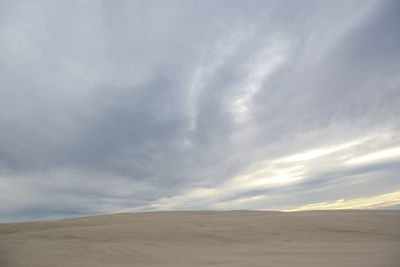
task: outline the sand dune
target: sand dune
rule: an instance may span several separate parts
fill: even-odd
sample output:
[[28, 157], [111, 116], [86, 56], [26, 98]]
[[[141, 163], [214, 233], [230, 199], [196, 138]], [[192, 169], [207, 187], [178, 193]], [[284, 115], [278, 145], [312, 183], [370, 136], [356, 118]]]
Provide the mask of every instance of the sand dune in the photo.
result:
[[243, 211], [212, 212], [204, 211], [177, 211], [106, 215], [63, 220], [52, 222], [39, 222], [0, 224], [0, 266], [132, 266], [400, 266], [400, 211], [321, 211], [286, 213], [277, 212]]

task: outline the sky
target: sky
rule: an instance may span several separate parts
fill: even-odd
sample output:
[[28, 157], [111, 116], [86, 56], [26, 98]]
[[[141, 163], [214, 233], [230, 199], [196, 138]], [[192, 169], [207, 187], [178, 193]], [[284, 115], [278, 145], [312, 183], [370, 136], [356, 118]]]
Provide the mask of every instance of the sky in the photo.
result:
[[222, 210], [245, 209], [293, 211], [306, 209], [379, 208], [400, 208], [400, 1], [343, 0], [327, 1], [237, 1], [233, 0], [175, 1], [89, 1], [0, 0], [0, 222], [56, 219], [109, 213], [163, 210]]

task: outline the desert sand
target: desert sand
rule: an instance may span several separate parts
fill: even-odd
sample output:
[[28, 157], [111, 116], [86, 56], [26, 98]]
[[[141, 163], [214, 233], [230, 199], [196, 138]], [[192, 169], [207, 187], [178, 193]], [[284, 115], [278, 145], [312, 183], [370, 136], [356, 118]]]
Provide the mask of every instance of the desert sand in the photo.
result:
[[400, 266], [400, 211], [353, 211], [314, 211], [302, 212], [234, 211], [217, 212], [205, 211], [176, 211], [137, 213], [128, 213], [87, 217], [49, 222], [35, 222], [0, 224], [0, 267], [35, 266], [174, 266]]

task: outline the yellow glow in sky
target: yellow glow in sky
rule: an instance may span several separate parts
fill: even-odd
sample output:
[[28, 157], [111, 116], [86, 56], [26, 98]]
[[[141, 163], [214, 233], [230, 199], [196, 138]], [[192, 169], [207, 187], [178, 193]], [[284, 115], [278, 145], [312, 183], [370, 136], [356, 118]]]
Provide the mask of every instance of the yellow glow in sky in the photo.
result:
[[261, 179], [251, 182], [250, 185], [255, 186], [260, 185], [279, 184], [285, 184], [299, 180], [303, 178], [304, 177], [300, 176], [283, 175], [281, 176], [277, 176]]
[[381, 151], [373, 153], [368, 154], [364, 156], [353, 158], [345, 162], [347, 164], [361, 164], [367, 162], [376, 161], [393, 158], [400, 157], [400, 147], [396, 147], [394, 148], [388, 149]]
[[352, 147], [361, 143], [365, 140], [361, 138], [361, 140], [344, 144], [336, 146], [308, 151], [303, 153], [296, 154], [279, 160], [277, 161], [281, 162], [294, 162], [310, 160], [318, 158], [338, 151]]
[[[205, 206], [210, 205], [214, 208], [232, 209], [241, 208], [262, 208], [264, 200], [267, 205], [270, 197], [274, 198], [285, 197], [278, 195], [259, 195], [241, 198], [234, 198], [248, 192], [251, 196], [252, 190], [259, 190], [270, 189], [288, 186], [330, 171], [336, 168], [351, 167], [345, 165], [369, 163], [375, 161], [391, 159], [398, 157], [400, 160], [400, 147], [394, 147], [376, 152], [367, 154], [370, 142], [376, 143], [380, 140], [390, 140], [398, 134], [390, 133], [380, 133], [376, 135], [372, 135], [352, 140], [341, 144], [318, 147], [295, 154], [290, 154], [283, 157], [259, 162], [239, 175], [225, 181], [212, 187], [196, 187], [179, 195], [159, 199], [151, 205], [151, 209], [176, 209], [193, 205], [199, 206], [198, 202]], [[400, 190], [392, 193], [356, 199], [342, 199], [331, 202], [320, 202], [299, 207], [292, 207], [286, 211], [329, 209], [360, 209], [390, 206], [400, 204]]]
[[370, 197], [351, 199], [341, 199], [334, 202], [324, 202], [311, 204], [291, 209], [283, 210], [284, 211], [291, 211], [314, 210], [323, 210], [346, 209], [365, 209], [372, 208], [387, 207], [396, 205], [400, 205], [400, 191], [396, 191], [394, 192]]

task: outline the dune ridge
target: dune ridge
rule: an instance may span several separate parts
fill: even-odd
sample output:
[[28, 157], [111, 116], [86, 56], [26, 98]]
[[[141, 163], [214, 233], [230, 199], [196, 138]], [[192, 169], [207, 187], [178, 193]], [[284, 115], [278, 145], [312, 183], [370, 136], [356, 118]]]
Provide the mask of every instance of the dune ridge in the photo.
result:
[[392, 210], [338, 210], [329, 211], [276, 212], [272, 211], [169, 211], [134, 213], [126, 213], [86, 217], [47, 222], [33, 222], [0, 224], [0, 267], [45, 266], [225, 266], [400, 266], [400, 211]]

